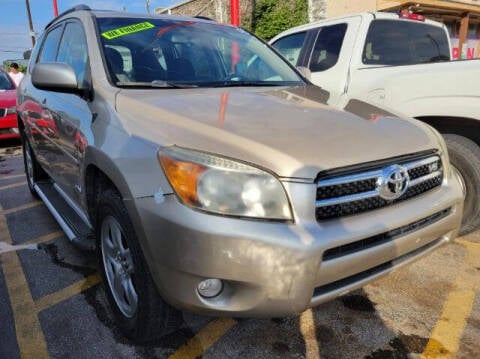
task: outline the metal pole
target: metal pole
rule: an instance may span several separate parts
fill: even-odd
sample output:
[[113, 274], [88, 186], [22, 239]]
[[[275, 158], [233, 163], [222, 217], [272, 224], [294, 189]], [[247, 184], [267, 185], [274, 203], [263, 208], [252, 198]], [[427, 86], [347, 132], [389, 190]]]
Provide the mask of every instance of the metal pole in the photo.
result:
[[241, 25], [240, 24], [239, 4], [239, 0], [230, 0], [230, 4], [231, 20], [231, 24], [237, 26]]
[[[469, 18], [470, 13], [465, 13], [461, 19], [461, 23], [459, 37], [459, 59], [467, 59], [468, 57], [468, 41], [467, 36], [468, 38]], [[466, 51], [464, 53], [464, 47], [466, 47]], [[463, 54], [465, 53], [466, 55]]]
[[53, 0], [54, 16], [57, 17], [58, 17], [58, 11], [57, 0]]
[[32, 43], [32, 47], [36, 46], [35, 45], [35, 39], [33, 25], [30, 8], [29, 0], [25, 0], [26, 2], [27, 13], [29, 24], [30, 32]]
[[146, 10], [147, 14], [150, 14], [150, 1], [148, 0], [146, 0]]
[[[230, 0], [230, 6], [231, 24], [235, 26], [239, 26], [240, 25], [239, 12], [239, 0]], [[231, 69], [232, 73], [235, 73], [235, 65], [239, 62], [240, 58], [240, 48], [238, 42], [234, 41], [233, 41], [231, 45], [232, 46], [231, 61]]]

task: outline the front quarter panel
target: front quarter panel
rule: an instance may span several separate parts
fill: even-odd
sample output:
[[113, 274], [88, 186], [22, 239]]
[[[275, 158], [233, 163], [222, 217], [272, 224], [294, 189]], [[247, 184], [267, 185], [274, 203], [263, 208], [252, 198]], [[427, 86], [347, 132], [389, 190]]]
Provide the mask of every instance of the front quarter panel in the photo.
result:
[[94, 165], [103, 171], [116, 186], [122, 195], [124, 199], [129, 199], [153, 196], [158, 193], [165, 194], [172, 192], [157, 158], [159, 146], [156, 144], [135, 136], [131, 136], [120, 128], [109, 123], [116, 122], [114, 113], [107, 119], [98, 119], [92, 124], [94, 145], [87, 149], [85, 161], [85, 166]]

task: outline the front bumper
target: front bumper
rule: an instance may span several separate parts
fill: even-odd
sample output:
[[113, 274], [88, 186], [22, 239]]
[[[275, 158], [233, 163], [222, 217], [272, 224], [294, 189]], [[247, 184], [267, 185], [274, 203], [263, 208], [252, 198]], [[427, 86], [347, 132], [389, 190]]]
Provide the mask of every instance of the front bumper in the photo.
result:
[[[205, 314], [218, 315], [260, 317], [274, 317], [294, 314], [360, 287], [456, 237], [461, 221], [463, 206], [463, 195], [458, 177], [454, 173], [438, 188], [417, 197], [388, 207], [362, 214], [319, 223], [315, 219], [315, 184], [285, 183], [291, 200], [296, 220], [294, 224], [238, 219], [207, 214], [184, 206], [172, 195], [142, 198], [125, 202], [133, 220], [154, 280], [162, 297], [174, 306]], [[224, 283], [224, 289], [218, 297], [207, 299], [197, 293], [198, 282], [208, 278], [220, 278]], [[391, 237], [370, 244], [370, 238], [379, 238], [386, 233], [392, 233]], [[337, 254], [326, 259], [325, 253]]]

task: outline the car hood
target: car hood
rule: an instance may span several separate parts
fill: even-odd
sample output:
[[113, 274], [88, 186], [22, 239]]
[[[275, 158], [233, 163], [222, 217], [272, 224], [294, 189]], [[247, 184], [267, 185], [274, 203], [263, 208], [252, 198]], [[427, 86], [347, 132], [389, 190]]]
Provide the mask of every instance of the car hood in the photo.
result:
[[418, 121], [399, 119], [377, 108], [358, 101], [347, 107], [349, 111], [337, 110], [327, 106], [328, 93], [315, 86], [301, 86], [303, 87], [186, 89], [122, 90], [117, 94], [116, 105], [119, 116], [120, 126], [132, 136], [139, 137], [162, 146], [174, 145], [209, 152], [255, 164], [268, 169], [281, 177], [314, 179], [320, 171], [364, 163], [438, 148], [439, 144], [434, 133]]
[[8, 108], [16, 105], [16, 90], [0, 90], [0, 108]]

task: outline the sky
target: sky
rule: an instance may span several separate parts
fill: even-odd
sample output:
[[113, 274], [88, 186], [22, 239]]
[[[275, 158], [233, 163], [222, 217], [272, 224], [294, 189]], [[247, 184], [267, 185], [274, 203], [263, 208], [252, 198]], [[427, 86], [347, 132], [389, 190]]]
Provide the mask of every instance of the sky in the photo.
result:
[[[0, 0], [0, 6], [2, 14], [0, 21], [0, 64], [7, 59], [16, 59], [23, 58], [23, 52], [32, 47], [25, 0]], [[137, 13], [146, 13], [146, 0], [57, 0], [59, 14], [76, 5], [81, 4], [89, 5], [92, 9], [104, 9], [121, 11], [125, 7], [127, 11]], [[30, 0], [30, 6], [34, 31], [39, 34], [42, 32], [46, 24], [52, 20], [54, 16], [53, 5], [53, 0]], [[152, 14], [155, 7], [167, 7], [182, 1], [180, 0], [150, 0], [150, 7]]]

